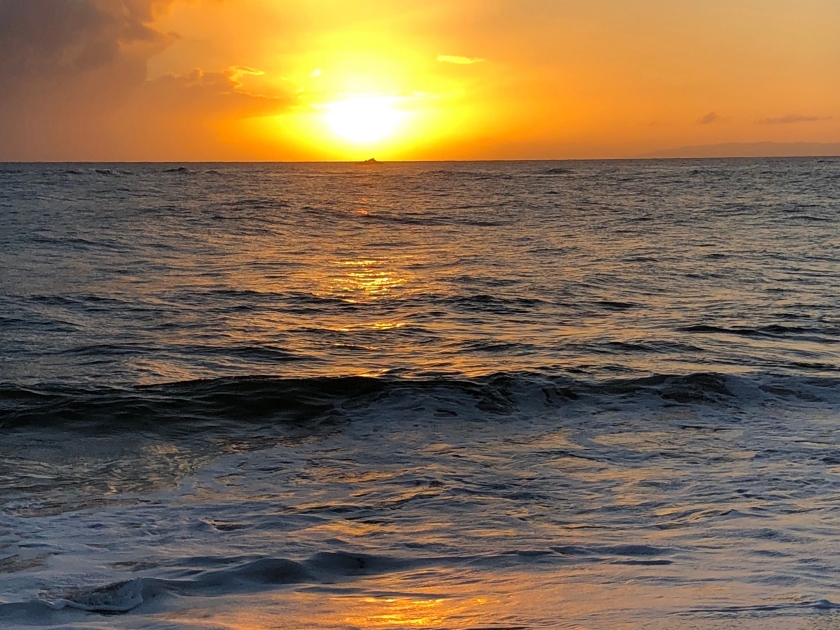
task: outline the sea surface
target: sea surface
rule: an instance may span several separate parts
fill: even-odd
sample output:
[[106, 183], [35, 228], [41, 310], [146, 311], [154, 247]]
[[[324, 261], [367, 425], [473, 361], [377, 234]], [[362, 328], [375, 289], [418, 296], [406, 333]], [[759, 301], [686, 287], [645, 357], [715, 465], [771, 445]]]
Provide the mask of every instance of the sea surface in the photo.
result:
[[840, 616], [840, 158], [577, 162], [318, 164], [0, 164], [0, 627], [83, 629], [632, 629], [838, 629]]

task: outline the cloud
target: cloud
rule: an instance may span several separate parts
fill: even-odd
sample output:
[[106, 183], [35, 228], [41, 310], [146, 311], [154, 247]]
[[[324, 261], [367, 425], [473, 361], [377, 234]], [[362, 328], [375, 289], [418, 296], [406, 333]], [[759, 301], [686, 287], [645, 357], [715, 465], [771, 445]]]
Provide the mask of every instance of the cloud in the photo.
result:
[[[218, 72], [207, 72], [197, 69], [183, 75], [169, 75], [134, 86], [123, 98], [115, 99], [104, 105], [95, 100], [47, 100], [43, 103], [32, 103], [30, 108], [4, 106], [0, 103], [0, 161], [69, 161], [82, 160], [101, 161], [230, 159], [244, 159], [248, 155], [233, 153], [237, 138], [224, 131], [225, 126], [237, 121], [276, 115], [287, 111], [298, 102], [290, 95], [272, 96], [251, 92], [241, 83], [242, 67], [236, 67]], [[96, 99], [96, 83], [90, 97]]]
[[234, 86], [238, 89], [243, 87], [242, 78], [246, 76], [263, 76], [266, 72], [245, 66], [231, 66], [224, 74], [227, 76]]
[[4, 92], [7, 96], [18, 87], [24, 88], [27, 80], [47, 81], [59, 77], [76, 75], [120, 63], [126, 72], [133, 72], [135, 80], [141, 71], [145, 74], [145, 63], [148, 58], [162, 50], [174, 40], [173, 36], [156, 31], [150, 24], [156, 14], [173, 0], [0, 0], [0, 77], [4, 82]]
[[714, 112], [710, 112], [710, 113], [704, 116], [697, 121], [699, 125], [706, 125], [711, 124], [721, 119], [718, 114]]
[[763, 124], [794, 124], [830, 120], [832, 117], [803, 116], [799, 115], [790, 114], [785, 116], [777, 118], [768, 118], [758, 121]]
[[437, 61], [445, 63], [448, 63], [460, 65], [468, 65], [485, 62], [485, 60], [481, 58], [473, 58], [461, 56], [449, 55], [441, 55], [437, 57]]
[[289, 108], [294, 102], [290, 96], [270, 96], [247, 91], [242, 84], [243, 75], [262, 76], [263, 71], [241, 66], [234, 66], [220, 72], [205, 72], [198, 68], [185, 75], [169, 75], [145, 83], [131, 105], [139, 112], [156, 112], [159, 117], [202, 116], [205, 120], [218, 118], [262, 116], [276, 114]]
[[197, 70], [184, 75], [170, 75], [148, 81], [147, 62], [178, 39], [177, 35], [160, 32], [154, 19], [178, 0], [0, 0], [0, 160], [83, 159], [146, 159], [161, 155], [192, 155], [191, 148], [200, 146], [210, 152], [218, 138], [207, 131], [222, 121], [272, 115], [286, 110], [294, 103], [289, 95], [265, 95], [249, 91], [250, 79], [264, 74], [261, 70], [238, 64], [216, 72]]

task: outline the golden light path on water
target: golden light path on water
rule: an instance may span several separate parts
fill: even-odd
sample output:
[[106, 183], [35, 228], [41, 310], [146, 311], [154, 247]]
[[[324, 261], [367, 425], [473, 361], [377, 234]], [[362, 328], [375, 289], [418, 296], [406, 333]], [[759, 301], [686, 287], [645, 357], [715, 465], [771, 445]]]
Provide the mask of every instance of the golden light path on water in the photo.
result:
[[[406, 595], [397, 590], [408, 586], [391, 580], [386, 583], [365, 584], [371, 589], [395, 589], [394, 594], [356, 595], [352, 587], [344, 594], [330, 592], [341, 588], [306, 588], [290, 592], [240, 597], [234, 602], [199, 599], [192, 608], [164, 615], [160, 619], [187, 628], [199, 618], [204, 625], [227, 630], [275, 630], [314, 627], [336, 630], [438, 629], [443, 630], [530, 630], [538, 628], [572, 630], [587, 630], [608, 627], [612, 630], [636, 630], [640, 627], [662, 629], [681, 627], [686, 620], [677, 615], [640, 625], [645, 610], [655, 607], [674, 610], [691, 606], [700, 597], [710, 600], [726, 597], [726, 589], [711, 584], [701, 588], [656, 589], [625, 567], [614, 572], [610, 579], [627, 582], [622, 586], [593, 582], [605, 575], [578, 569], [568, 570], [564, 576], [537, 575], [513, 571], [503, 578], [480, 584], [458, 583], [460, 575], [439, 575], [436, 593]], [[697, 630], [828, 630], [837, 626], [816, 619], [809, 621], [765, 618], [736, 618], [710, 617], [691, 619], [689, 628]], [[616, 609], [627, 615], [623, 619], [613, 616]]]
[[367, 259], [359, 260], [334, 261], [333, 265], [345, 273], [332, 279], [332, 291], [352, 303], [386, 297], [396, 288], [405, 285], [409, 280], [402, 272], [388, 265], [386, 261]]
[[[264, 599], [242, 611], [220, 611], [212, 616], [213, 624], [228, 630], [252, 630], [272, 628], [304, 628], [315, 621], [309, 612], [320, 608], [317, 622], [328, 628], [378, 629], [397, 628], [444, 628], [455, 622], [479, 623], [484, 618], [483, 609], [493, 604], [486, 598], [475, 598], [464, 600], [446, 597], [431, 598], [399, 596], [369, 597], [341, 596], [329, 598], [327, 602], [321, 597], [296, 592], [292, 597], [272, 597]], [[179, 616], [170, 620], [182, 622], [187, 618]], [[322, 610], [326, 603], [327, 611]]]

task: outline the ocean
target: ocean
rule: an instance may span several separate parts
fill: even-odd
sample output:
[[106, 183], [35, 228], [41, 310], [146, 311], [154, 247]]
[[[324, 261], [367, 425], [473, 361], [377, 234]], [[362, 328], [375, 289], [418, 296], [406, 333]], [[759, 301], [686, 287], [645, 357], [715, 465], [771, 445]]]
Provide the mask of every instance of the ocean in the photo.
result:
[[354, 164], [0, 164], [0, 628], [129, 629], [385, 628], [494, 629], [840, 629], [840, 159], [786, 159]]

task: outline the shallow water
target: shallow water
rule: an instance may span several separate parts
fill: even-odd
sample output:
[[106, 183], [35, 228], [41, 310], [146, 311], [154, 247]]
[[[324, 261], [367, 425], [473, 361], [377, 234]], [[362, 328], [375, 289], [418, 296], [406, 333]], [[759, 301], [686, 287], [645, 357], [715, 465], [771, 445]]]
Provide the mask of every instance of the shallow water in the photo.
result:
[[631, 162], [323, 165], [0, 165], [0, 619], [6, 627], [125, 628], [840, 628], [836, 541], [840, 493], [838, 260], [840, 159]]

